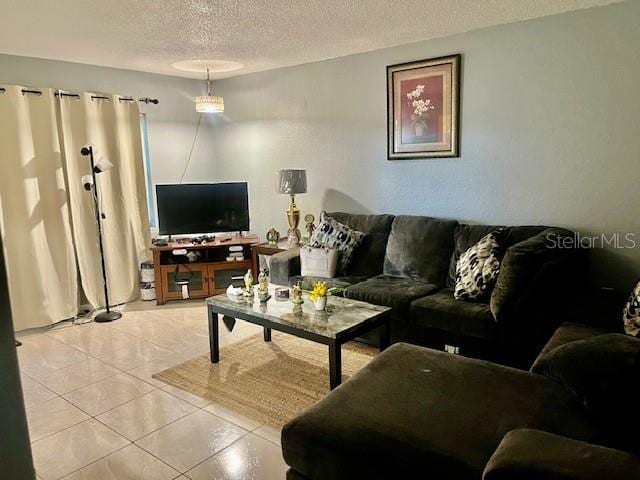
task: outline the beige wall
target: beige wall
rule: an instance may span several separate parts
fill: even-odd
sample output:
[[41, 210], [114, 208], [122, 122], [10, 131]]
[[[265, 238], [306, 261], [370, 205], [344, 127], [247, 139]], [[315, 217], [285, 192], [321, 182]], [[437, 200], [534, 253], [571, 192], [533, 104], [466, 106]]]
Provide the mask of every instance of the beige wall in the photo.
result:
[[[308, 171], [309, 193], [297, 199], [303, 212], [340, 209], [353, 212], [399, 213], [449, 217], [471, 222], [502, 224], [544, 224], [569, 227], [584, 233], [635, 233], [638, 246], [632, 249], [605, 248], [594, 255], [594, 278], [598, 284], [628, 287], [640, 276], [640, 36], [640, 2], [633, 1], [509, 25], [327, 61], [216, 81], [216, 90], [225, 97], [226, 113], [216, 119], [213, 135], [217, 180], [249, 179], [252, 225], [262, 236], [271, 224], [284, 231], [287, 199], [274, 194], [275, 170], [286, 167], [305, 167]], [[462, 53], [461, 158], [388, 162], [386, 158], [386, 102], [385, 65], [440, 56], [454, 53]]]

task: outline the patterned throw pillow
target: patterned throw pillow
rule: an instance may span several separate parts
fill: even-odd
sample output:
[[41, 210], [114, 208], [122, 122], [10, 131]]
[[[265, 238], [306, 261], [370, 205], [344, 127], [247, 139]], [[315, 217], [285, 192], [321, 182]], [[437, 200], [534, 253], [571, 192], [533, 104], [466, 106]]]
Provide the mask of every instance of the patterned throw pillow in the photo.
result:
[[365, 235], [364, 233], [353, 229], [341, 223], [330, 217], [323, 211], [321, 214], [321, 222], [314, 231], [309, 243], [311, 247], [317, 248], [321, 247], [338, 250], [340, 254], [340, 265], [343, 273], [345, 272], [354, 250], [362, 241]]
[[503, 232], [502, 228], [488, 234], [461, 255], [456, 266], [456, 278], [454, 296], [456, 300], [480, 300], [486, 298], [491, 292], [496, 283], [500, 268], [501, 250], [499, 241]]
[[635, 287], [630, 296], [624, 308], [623, 316], [625, 332], [630, 335], [639, 336], [640, 330], [640, 281]]

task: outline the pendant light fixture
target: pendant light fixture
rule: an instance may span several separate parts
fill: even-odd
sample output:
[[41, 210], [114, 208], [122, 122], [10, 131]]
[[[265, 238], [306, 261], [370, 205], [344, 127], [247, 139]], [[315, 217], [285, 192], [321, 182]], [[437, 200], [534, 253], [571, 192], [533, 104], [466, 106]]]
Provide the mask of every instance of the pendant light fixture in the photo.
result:
[[209, 68], [206, 69], [207, 75], [207, 95], [203, 96], [197, 96], [195, 101], [196, 103], [196, 111], [200, 113], [217, 113], [224, 112], [224, 102], [223, 97], [219, 96], [211, 96], [211, 86], [210, 73]]

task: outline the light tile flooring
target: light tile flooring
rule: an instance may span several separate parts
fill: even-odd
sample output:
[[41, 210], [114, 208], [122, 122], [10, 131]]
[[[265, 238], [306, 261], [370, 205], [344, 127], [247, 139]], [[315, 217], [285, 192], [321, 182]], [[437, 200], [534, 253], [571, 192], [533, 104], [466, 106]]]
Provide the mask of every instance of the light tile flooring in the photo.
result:
[[[124, 318], [112, 323], [77, 325], [65, 323], [46, 330], [31, 331], [17, 336], [24, 343], [18, 350], [26, 408], [35, 466], [39, 479], [48, 480], [63, 478], [69, 480], [162, 480], [285, 479], [286, 467], [281, 455], [279, 430], [259, 423], [217, 404], [152, 379], [152, 374], [208, 352], [208, 326], [203, 301], [191, 301], [158, 307], [147, 302], [137, 302], [123, 307]], [[220, 342], [223, 346], [260, 332], [259, 327], [238, 321], [232, 334], [221, 328]]]

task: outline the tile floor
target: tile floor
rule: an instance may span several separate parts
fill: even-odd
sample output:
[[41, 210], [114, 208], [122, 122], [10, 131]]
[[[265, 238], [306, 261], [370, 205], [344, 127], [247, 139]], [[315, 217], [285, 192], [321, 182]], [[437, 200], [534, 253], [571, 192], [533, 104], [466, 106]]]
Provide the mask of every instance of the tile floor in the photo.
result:
[[[40, 479], [95, 480], [163, 480], [284, 479], [286, 470], [280, 448], [280, 432], [214, 403], [152, 379], [151, 375], [208, 351], [208, 328], [205, 309], [202, 300], [158, 306], [145, 302], [136, 302], [122, 308], [123, 318], [110, 324], [58, 325], [50, 329], [26, 332], [17, 336], [23, 343], [18, 351], [35, 467]], [[239, 321], [232, 333], [221, 330], [220, 342], [223, 346], [259, 332], [261, 328]]]

